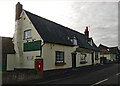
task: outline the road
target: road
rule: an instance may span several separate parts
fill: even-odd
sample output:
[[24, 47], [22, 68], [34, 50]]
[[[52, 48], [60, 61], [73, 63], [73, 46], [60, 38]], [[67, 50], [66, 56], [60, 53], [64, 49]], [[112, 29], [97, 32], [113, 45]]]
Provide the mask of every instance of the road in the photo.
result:
[[120, 64], [114, 64], [116, 65], [111, 65], [110, 67], [99, 70], [92, 72], [88, 73], [90, 72], [80, 75], [82, 74], [72, 75], [71, 75], [67, 77], [59, 79], [53, 80], [42, 82], [36, 82], [36, 84], [87, 84], [92, 86], [104, 84], [107, 85], [107, 84], [112, 85], [110, 84], [115, 85], [119, 85], [120, 83], [120, 79], [119, 81], [120, 77], [120, 69], [119, 71], [120, 67]]
[[[45, 78], [42, 80], [38, 79], [38, 80], [27, 81], [19, 83], [13, 84], [13, 86], [39, 86], [45, 84], [43, 85], [48, 84], [81, 84], [81, 86], [84, 84], [89, 86], [106, 85], [104, 86], [109, 85], [110, 85], [114, 86], [112, 85], [119, 86], [120, 84], [120, 64], [110, 64], [108, 65], [99, 66], [95, 66], [87, 67], [83, 68], [83, 70], [74, 70], [77, 72], [73, 73], [68, 73], [63, 75], [57, 76], [52, 76], [52, 78]], [[56, 77], [58, 78], [55, 78]]]

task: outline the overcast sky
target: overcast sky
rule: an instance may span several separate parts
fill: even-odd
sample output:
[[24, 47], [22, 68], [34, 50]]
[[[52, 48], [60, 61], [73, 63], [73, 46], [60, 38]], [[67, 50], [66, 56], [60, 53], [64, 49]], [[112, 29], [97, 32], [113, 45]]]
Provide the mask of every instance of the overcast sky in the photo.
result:
[[118, 3], [117, 1], [119, 0], [109, 0], [110, 2], [107, 0], [100, 0], [99, 2], [95, 2], [95, 0], [92, 0], [92, 2], [87, 0], [83, 2], [82, 0], [78, 1], [79, 0], [64, 1], [66, 0], [57, 1], [59, 0], [49, 0], [51, 1], [45, 0], [46, 1], [33, 0], [27, 1], [29, 0], [15, 0], [9, 1], [3, 0], [5, 1], [0, 1], [0, 11], [1, 9], [0, 17], [1, 17], [0, 21], [1, 25], [0, 30], [0, 36], [13, 37], [14, 32], [15, 28], [15, 6], [18, 1], [23, 5], [23, 9], [24, 9], [40, 16], [48, 19], [57, 23], [75, 30], [81, 32], [79, 33], [84, 33], [85, 28], [86, 26], [90, 26], [89, 31], [90, 35], [98, 46], [100, 43], [109, 46], [117, 46], [118, 44]]

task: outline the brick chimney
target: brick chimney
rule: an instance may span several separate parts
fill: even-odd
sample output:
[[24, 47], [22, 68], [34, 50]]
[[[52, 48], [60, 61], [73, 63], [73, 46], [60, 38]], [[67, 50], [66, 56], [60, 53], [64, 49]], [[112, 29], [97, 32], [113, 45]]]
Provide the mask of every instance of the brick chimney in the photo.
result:
[[16, 16], [15, 20], [19, 20], [20, 19], [20, 15], [22, 11], [23, 7], [22, 9], [22, 3], [21, 5], [19, 1], [16, 5]]
[[89, 39], [89, 33], [87, 25], [84, 33]]

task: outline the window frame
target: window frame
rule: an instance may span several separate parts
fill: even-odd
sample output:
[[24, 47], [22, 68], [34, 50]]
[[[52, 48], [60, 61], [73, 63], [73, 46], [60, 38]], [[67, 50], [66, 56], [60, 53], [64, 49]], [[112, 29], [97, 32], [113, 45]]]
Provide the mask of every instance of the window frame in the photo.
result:
[[[32, 38], [32, 30], [30, 29], [26, 30], [24, 32], [24, 38], [22, 39], [28, 39]], [[26, 32], [27, 32], [30, 31], [31, 32], [31, 36], [30, 37], [26, 37]]]
[[[87, 59], [87, 54], [83, 53], [81, 53], [80, 56], [80, 64], [84, 64], [88, 63], [86, 57]], [[82, 60], [83, 57], [84, 60]], [[84, 57], [82, 56], [85, 55]]]
[[[55, 63], [64, 63], [64, 59], [65, 53], [62, 51], [55, 51], [55, 56], [56, 58]], [[59, 60], [56, 60], [58, 59], [59, 57]], [[61, 59], [62, 57], [62, 60], [60, 60]]]
[[[83, 54], [82, 53], [80, 54], [80, 62], [87, 62], [87, 59], [86, 59], [87, 58], [87, 54]], [[84, 55], [85, 55], [85, 56]], [[84, 56], [84, 57], [83, 56]], [[83, 59], [83, 60], [82, 59]]]
[[73, 39], [73, 45], [77, 45], [77, 39]]

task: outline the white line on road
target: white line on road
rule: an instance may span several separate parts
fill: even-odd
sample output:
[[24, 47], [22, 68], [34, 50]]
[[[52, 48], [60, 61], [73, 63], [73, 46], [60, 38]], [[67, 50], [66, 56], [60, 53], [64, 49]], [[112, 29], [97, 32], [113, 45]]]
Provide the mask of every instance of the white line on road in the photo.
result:
[[96, 83], [90, 86], [94, 86], [99, 84], [108, 80], [108, 79], [109, 78], [105, 79]]
[[120, 73], [115, 74], [118, 75], [120, 74]]

